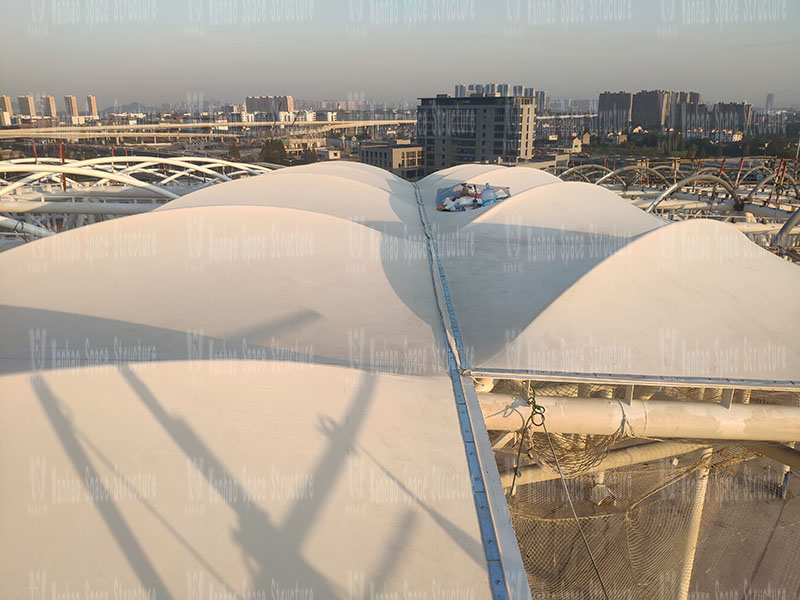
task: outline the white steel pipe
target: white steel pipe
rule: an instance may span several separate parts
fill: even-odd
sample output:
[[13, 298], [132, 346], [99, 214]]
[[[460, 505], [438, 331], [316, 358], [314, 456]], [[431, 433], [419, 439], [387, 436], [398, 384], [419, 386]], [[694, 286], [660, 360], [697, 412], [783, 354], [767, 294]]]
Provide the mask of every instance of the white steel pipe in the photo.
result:
[[[703, 447], [705, 445], [687, 442], [649, 442], [640, 445], [610, 451], [602, 461], [593, 467], [580, 474], [585, 474], [642, 463], [685, 454]], [[555, 479], [559, 478], [559, 473], [543, 469], [536, 464], [519, 468], [519, 473], [516, 479], [515, 486]], [[501, 475], [501, 481], [504, 488], [512, 487], [513, 471]]]
[[744, 446], [761, 455], [774, 460], [783, 464], [788, 468], [793, 468], [800, 472], [800, 451], [796, 450], [792, 445], [781, 445], [751, 443]]
[[64, 214], [126, 215], [140, 214], [151, 211], [159, 205], [150, 203], [142, 204], [111, 202], [76, 202], [4, 201], [0, 201], [0, 213]]
[[[545, 408], [545, 418], [549, 432], [612, 435], [624, 424], [627, 432], [633, 437], [739, 440], [786, 442], [800, 440], [800, 407], [771, 405], [731, 404], [729, 408], [716, 403], [649, 400], [631, 400], [629, 404], [617, 399], [536, 396], [536, 402]], [[512, 431], [521, 429], [530, 413], [530, 408], [521, 396], [480, 392], [478, 396], [488, 430]]]
[[5, 164], [0, 166], [1, 172], [20, 172], [24, 173], [31, 172], [31, 175], [0, 188], [0, 196], [5, 195], [18, 188], [53, 174], [66, 174], [84, 176], [101, 179], [109, 180], [148, 190], [168, 199], [174, 199], [180, 197], [169, 190], [144, 182], [140, 181], [131, 176], [105, 172], [89, 168], [74, 167], [66, 164], [62, 165], [11, 165]]
[[10, 218], [0, 216], [0, 229], [6, 230], [16, 233], [22, 233], [31, 235], [35, 237], [46, 237], [54, 235], [55, 233], [44, 228]]
[[709, 474], [708, 464], [710, 460], [712, 449], [708, 448], [703, 455], [704, 466], [696, 471], [696, 481], [692, 503], [690, 518], [685, 545], [684, 558], [679, 579], [677, 595], [677, 600], [687, 600], [688, 596], [697, 544], [705, 501]]

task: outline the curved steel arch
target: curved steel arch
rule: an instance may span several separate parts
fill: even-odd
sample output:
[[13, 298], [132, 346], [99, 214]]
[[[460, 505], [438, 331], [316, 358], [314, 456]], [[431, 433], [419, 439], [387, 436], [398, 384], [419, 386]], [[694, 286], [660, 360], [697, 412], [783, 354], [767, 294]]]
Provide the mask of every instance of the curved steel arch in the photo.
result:
[[[128, 175], [132, 175], [136, 173], [152, 173], [151, 167], [156, 167], [159, 165], [165, 165], [176, 166], [184, 169], [183, 173], [201, 172], [221, 181], [231, 181], [230, 177], [207, 168], [193, 165], [187, 163], [172, 161], [160, 161], [155, 161], [141, 162], [120, 171], [120, 174]], [[93, 185], [103, 185], [107, 180], [101, 179]], [[105, 168], [103, 172], [108, 172]]]
[[763, 165], [759, 165], [750, 169], [743, 175], [739, 178], [739, 182], [741, 183], [747, 180], [750, 175], [758, 171], [763, 171], [769, 174], [773, 174], [773, 171], [767, 167]]
[[[54, 172], [42, 177], [39, 176], [27, 178], [17, 181], [10, 181], [0, 178], [0, 183], [8, 185], [13, 185], [17, 183], [27, 184], [36, 182], [42, 179], [48, 179], [60, 184], [57, 178], [62, 172]], [[0, 162], [0, 172], [19, 172], [19, 171], [6, 168], [9, 165], [30, 164], [34, 159], [16, 159], [11, 161]], [[62, 164], [59, 159], [44, 157], [37, 160], [50, 164]], [[68, 183], [75, 183], [75, 179], [65, 178]], [[23, 172], [29, 171], [29, 168], [21, 171]], [[21, 186], [15, 186], [15, 188]]]
[[[162, 179], [157, 183], [160, 185], [165, 185], [183, 176], [186, 176], [190, 178], [199, 179], [198, 175], [194, 174], [194, 171], [186, 170], [180, 171], [172, 169], [172, 174]], [[252, 172], [243, 170], [228, 172], [228, 176], [232, 178], [239, 175], [245, 175], [256, 176]], [[268, 173], [272, 171], [266, 171], [263, 173]]]
[[[158, 185], [165, 185], [184, 176], [190, 179], [197, 179], [203, 182], [198, 175], [196, 175], [194, 170], [186, 169], [184, 170], [170, 169], [168, 170], [171, 174], [164, 177], [158, 181]], [[149, 173], [160, 174], [156, 171], [143, 171]], [[209, 183], [207, 180], [205, 183]]]
[[[772, 173], [771, 175], [763, 179], [759, 182], [754, 187], [749, 193], [746, 199], [749, 202], [756, 192], [766, 185], [768, 183], [778, 177], [778, 173]], [[785, 174], [781, 177], [788, 179], [795, 191], [796, 196], [800, 201], [800, 190], [798, 190], [797, 182], [790, 174]]]
[[[137, 161], [162, 163], [171, 158], [187, 163], [202, 162], [206, 168], [214, 168], [222, 166], [235, 168], [257, 174], [271, 172], [272, 169], [262, 166], [216, 158], [188, 156], [162, 158], [149, 156], [133, 155], [131, 156], [97, 157], [90, 159], [79, 160], [73, 159], [66, 159], [63, 164], [73, 164], [73, 166], [93, 166], [110, 162], [120, 162], [129, 163]], [[7, 163], [15, 164], [46, 163], [62, 164], [61, 159], [53, 157], [46, 157], [32, 158], [25, 158], [11, 159], [0, 164]]]
[[253, 174], [271, 172], [273, 169], [257, 165], [245, 163], [238, 161], [229, 161], [225, 159], [221, 159], [206, 157], [195, 157], [197, 156], [185, 157], [183, 156], [179, 158], [186, 162], [199, 162], [214, 163], [214, 166], [221, 165], [233, 167], [246, 170], [253, 172]]
[[597, 171], [601, 171], [605, 173], [610, 173], [612, 170], [602, 165], [586, 164], [584, 165], [579, 165], [570, 168], [558, 175], [559, 179], [563, 179], [565, 175], [577, 174], [581, 176], [584, 180], [589, 181], [588, 177], [582, 173], [585, 171], [590, 172]]
[[100, 157], [71, 163], [70, 164], [75, 167], [93, 167], [117, 162], [128, 163], [137, 163], [126, 169], [121, 172], [127, 174], [132, 174], [141, 169], [160, 164], [167, 164], [187, 169], [193, 169], [221, 179], [225, 181], [230, 181], [230, 178], [211, 169], [173, 158], [141, 157]]
[[689, 172], [682, 171], [679, 166], [677, 170], [671, 165], [658, 165], [660, 166], [650, 167], [657, 171], [666, 177], [669, 176], [674, 183], [692, 174]]
[[[117, 172], [123, 175], [128, 175], [132, 173], [152, 175], [157, 179], [156, 185], [164, 185], [182, 176], [192, 179], [202, 180], [199, 175], [195, 174], [196, 169], [185, 169], [181, 170], [171, 167], [162, 172], [160, 168], [148, 168], [140, 165], [135, 171], [130, 172], [127, 170]], [[100, 186], [107, 182], [107, 179], [101, 179], [94, 183], [92, 187]], [[106, 169], [102, 169], [104, 173], [113, 172]], [[164, 173], [170, 173], [168, 176]], [[212, 183], [215, 180], [211, 179]]]
[[[52, 157], [47, 157], [29, 158], [23, 158], [11, 159], [4, 161], [0, 164], [8, 164], [6, 163], [15, 164], [43, 163], [56, 163], [61, 164], [61, 159]], [[72, 159], [67, 159], [64, 163], [72, 162]]]
[[[129, 163], [136, 159], [141, 161], [122, 171], [123, 174], [131, 174], [139, 172], [151, 172], [146, 169], [160, 164], [180, 167], [185, 169], [181, 172], [173, 171], [179, 177], [183, 175], [190, 176], [194, 172], [200, 172], [222, 181], [231, 181], [231, 175], [246, 173], [250, 175], [258, 175], [271, 172], [271, 170], [263, 167], [247, 165], [247, 163], [233, 162], [222, 159], [215, 159], [203, 157], [187, 157], [163, 159], [152, 157], [118, 157], [122, 160], [112, 161]], [[226, 174], [217, 172], [212, 169], [226, 167], [237, 169], [234, 173]], [[165, 184], [177, 178], [169, 175], [158, 183]], [[206, 163], [204, 166], [192, 164], [196, 162]], [[94, 185], [100, 185], [105, 182], [101, 180]], [[104, 159], [103, 163], [113, 162]], [[107, 159], [117, 157], [103, 157]]]
[[785, 222], [776, 236], [775, 245], [781, 249], [784, 247], [785, 239], [793, 228], [800, 223], [800, 208], [797, 208], [794, 212]]
[[598, 186], [613, 176], [618, 176], [622, 173], [635, 171], [636, 172], [643, 172], [651, 174], [658, 178], [663, 182], [665, 186], [669, 186], [670, 182], [659, 172], [652, 168], [638, 165], [629, 165], [608, 173], [595, 182]]
[[732, 187], [734, 183], [730, 178], [724, 171], [720, 171], [720, 169], [715, 167], [706, 167], [699, 170], [696, 174], [715, 174], [722, 179], [726, 180]]
[[729, 194], [733, 200], [736, 207], [740, 207], [742, 204], [734, 189], [728, 182], [721, 178], [710, 174], [699, 173], [678, 181], [663, 192], [656, 198], [652, 202], [645, 210], [645, 212], [652, 212], [662, 201], [673, 193], [686, 185], [695, 181], [710, 181], [721, 185]]
[[160, 196], [170, 199], [177, 199], [178, 195], [168, 190], [139, 180], [131, 176], [90, 169], [65, 164], [56, 166], [46, 165], [16, 165], [0, 166], [0, 168], [8, 172], [32, 172], [32, 175], [0, 189], [0, 196], [7, 194], [11, 191], [32, 182], [49, 176], [54, 173], [65, 173], [95, 178], [103, 178], [148, 190]]
[[[204, 173], [222, 181], [231, 181], [230, 177], [205, 167], [195, 165], [174, 159], [162, 159], [154, 160], [154, 157], [133, 157], [101, 157], [80, 161], [70, 161], [62, 164], [71, 168], [98, 167], [91, 169], [96, 172], [109, 173], [110, 171], [103, 166], [117, 162], [127, 163], [140, 161], [130, 167], [118, 173], [122, 175], [129, 175], [140, 172], [145, 173], [152, 173], [147, 168], [161, 164], [167, 164], [183, 168], [185, 173], [190, 173], [196, 171]], [[43, 178], [37, 174], [33, 174], [16, 182], [22, 185], [28, 184]], [[108, 177], [100, 178], [93, 185], [102, 185], [113, 178]], [[61, 165], [59, 159], [48, 159], [50, 163]], [[0, 162], [0, 172], [5, 168]], [[12, 189], [15, 189], [21, 185], [15, 185]], [[63, 170], [52, 173], [67, 172]], [[27, 160], [24, 164], [31, 164]]]
[[[73, 169], [89, 167], [91, 173], [84, 171], [80, 174], [98, 178], [93, 186], [101, 185], [109, 181], [128, 182], [109, 175], [131, 176], [138, 173], [154, 175], [159, 174], [150, 168], [159, 165], [167, 165], [181, 169], [169, 169], [170, 174], [162, 178], [156, 185], [164, 185], [182, 176], [200, 179], [195, 173], [201, 173], [217, 181], [230, 181], [232, 176], [241, 174], [258, 175], [271, 172], [271, 169], [261, 166], [206, 157], [194, 157], [166, 158], [133, 155], [127, 156], [98, 157], [82, 160], [69, 159], [63, 162], [58, 158], [50, 157], [11, 159], [0, 164], [0, 170], [7, 172], [31, 172], [30, 175], [12, 183], [2, 180], [7, 185], [1, 189], [0, 196], [28, 184], [32, 184], [43, 179], [52, 179]], [[116, 174], [112, 169], [114, 163], [122, 163], [131, 166]], [[230, 174], [213, 170], [226, 168], [237, 169]], [[9, 168], [13, 166], [19, 167], [23, 165], [36, 167], [34, 168]], [[41, 166], [53, 166], [53, 170], [38, 168]], [[173, 197], [165, 194], [159, 194], [168, 197]]]

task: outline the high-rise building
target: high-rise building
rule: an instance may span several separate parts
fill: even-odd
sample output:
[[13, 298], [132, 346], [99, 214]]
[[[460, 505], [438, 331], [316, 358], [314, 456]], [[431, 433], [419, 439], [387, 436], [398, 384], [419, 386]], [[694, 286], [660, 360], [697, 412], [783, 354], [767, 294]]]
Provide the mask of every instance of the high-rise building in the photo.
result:
[[57, 113], [55, 99], [52, 95], [46, 95], [42, 97], [42, 108], [43, 116], [53, 118], [57, 117]]
[[774, 108], [774, 94], [772, 93], [768, 93], [766, 97], [765, 106], [765, 112], [771, 112]]
[[633, 94], [629, 92], [604, 92], [599, 95], [598, 104], [598, 128], [601, 135], [605, 135], [609, 133], [620, 133], [626, 130], [630, 126], [633, 98]]
[[[454, 96], [457, 97], [466, 97], [467, 95], [467, 89], [465, 85], [461, 84], [457, 84], [455, 85]], [[470, 86], [473, 87], [475, 86]]]
[[671, 108], [670, 117], [670, 129], [674, 132], [679, 132], [684, 139], [701, 138], [707, 137], [711, 129], [711, 117], [707, 105], [700, 103], [674, 103]]
[[547, 104], [548, 100], [546, 91], [535, 91], [535, 109], [537, 114], [543, 114], [547, 109]]
[[21, 115], [33, 117], [36, 116], [35, 104], [32, 96], [28, 95], [18, 96], [19, 111]]
[[417, 108], [417, 127], [418, 137], [425, 153], [425, 172], [429, 173], [458, 164], [478, 162], [515, 162], [532, 158], [534, 150], [534, 100], [528, 97], [476, 96], [456, 98], [443, 94], [433, 98], [420, 98], [420, 104]]
[[523, 90], [523, 94], [521, 95], [528, 97], [534, 97], [536, 93], [535, 89], [532, 87], [524, 87]]
[[631, 122], [633, 127], [640, 126], [645, 129], [652, 130], [662, 130], [667, 123], [667, 119], [671, 102], [671, 92], [663, 90], [654, 90], [650, 91], [641, 91], [633, 95]]
[[567, 108], [572, 114], [591, 113], [595, 111], [597, 107], [595, 99], [567, 99]]
[[715, 103], [711, 116], [711, 126], [716, 132], [715, 138], [721, 142], [734, 141], [737, 134], [748, 133], [753, 120], [753, 108], [752, 104], [746, 103]]
[[96, 99], [94, 95], [87, 95], [88, 112], [90, 116], [98, 117], [98, 113]]
[[514, 85], [512, 89], [512, 95], [515, 96], [520, 96], [524, 95], [523, 92], [523, 86], [521, 85]]
[[0, 95], [0, 112], [5, 112], [9, 114], [9, 116], [13, 116], [13, 109], [12, 102], [10, 97], [6, 95]]
[[77, 102], [75, 95], [65, 95], [64, 98], [67, 115], [69, 117], [77, 117], [79, 114]]
[[276, 115], [281, 111], [294, 112], [293, 96], [248, 96], [245, 103], [247, 112], [252, 113], [262, 113]]
[[705, 129], [705, 125], [702, 118], [702, 112], [697, 108], [700, 104], [700, 94], [696, 92], [668, 92], [669, 101], [665, 125], [670, 132], [680, 132], [685, 138], [694, 136], [702, 133]]

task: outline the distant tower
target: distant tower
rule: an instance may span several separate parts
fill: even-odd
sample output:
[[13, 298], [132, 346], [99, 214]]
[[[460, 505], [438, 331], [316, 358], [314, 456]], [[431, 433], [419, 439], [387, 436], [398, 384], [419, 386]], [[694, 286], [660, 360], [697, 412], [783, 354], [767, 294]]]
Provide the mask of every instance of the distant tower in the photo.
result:
[[774, 106], [774, 94], [772, 93], [768, 93], [766, 97], [765, 107], [765, 111], [767, 112], [771, 112], [773, 110]]
[[94, 95], [87, 95], [88, 111], [90, 116], [98, 117], [98, 113], [96, 99]]
[[18, 101], [21, 116], [22, 115], [33, 117], [36, 115], [35, 107], [33, 97], [29, 95], [19, 96]]
[[43, 116], [55, 118], [57, 115], [55, 99], [52, 95], [46, 95], [42, 97], [43, 107]]
[[543, 114], [547, 107], [547, 92], [540, 90], [535, 92], [535, 100], [536, 110], [537, 114]]
[[467, 89], [465, 85], [463, 84], [456, 84], [455, 87], [454, 92], [454, 96], [457, 97], [466, 97], [467, 93]]
[[64, 96], [66, 111], [68, 117], [75, 117], [79, 116], [77, 103], [75, 95], [66, 95]]
[[2, 95], [0, 98], [0, 112], [5, 112], [9, 113], [9, 116], [13, 116], [13, 111], [12, 102], [10, 97], [6, 95]]

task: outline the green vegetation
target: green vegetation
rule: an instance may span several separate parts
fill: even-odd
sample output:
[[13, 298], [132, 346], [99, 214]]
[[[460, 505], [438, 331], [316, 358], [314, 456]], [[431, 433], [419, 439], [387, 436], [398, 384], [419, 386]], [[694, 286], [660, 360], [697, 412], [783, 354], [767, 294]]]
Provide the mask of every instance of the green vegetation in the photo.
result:
[[319, 158], [315, 150], [306, 146], [303, 150], [302, 159], [301, 157], [301, 162], [305, 163], [309, 163], [318, 162]]
[[284, 144], [281, 140], [265, 140], [264, 144], [258, 156], [258, 160], [261, 162], [268, 162], [281, 164], [285, 164], [287, 161], [287, 155]]
[[303, 164], [317, 162], [319, 159], [315, 149], [305, 144], [299, 157], [294, 156], [290, 157], [287, 152], [285, 143], [281, 140], [266, 140], [257, 158], [258, 161], [284, 165]]
[[618, 145], [603, 143], [593, 136], [591, 145], [584, 147], [584, 151], [591, 155], [626, 156], [700, 159], [707, 158], [764, 155], [776, 156], [782, 158], [793, 159], [797, 150], [797, 123], [791, 123], [792, 127], [787, 127], [787, 135], [777, 134], [754, 136], [745, 136], [740, 142], [718, 143], [708, 139], [692, 139], [687, 141], [679, 134], [638, 133], [629, 135], [627, 140]]
[[232, 160], [238, 161], [242, 159], [241, 158], [240, 152], [236, 143], [234, 142], [229, 148], [229, 158]]

